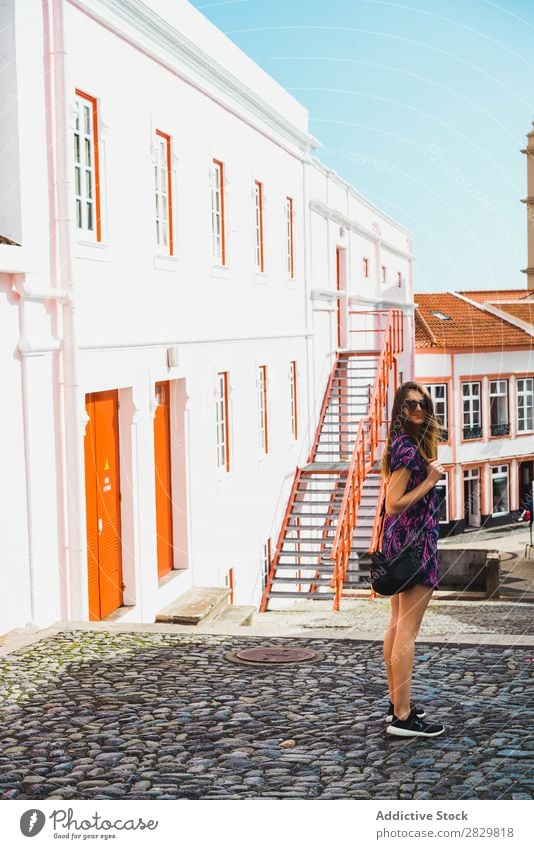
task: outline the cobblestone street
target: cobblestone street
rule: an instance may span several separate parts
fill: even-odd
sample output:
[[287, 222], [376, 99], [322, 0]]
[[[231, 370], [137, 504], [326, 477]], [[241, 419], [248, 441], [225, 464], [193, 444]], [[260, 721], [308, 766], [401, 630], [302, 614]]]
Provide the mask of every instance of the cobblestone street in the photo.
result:
[[444, 722], [446, 734], [432, 740], [390, 738], [385, 732], [386, 695], [381, 642], [342, 639], [292, 638], [290, 643], [324, 653], [323, 659], [291, 666], [249, 667], [229, 661], [225, 655], [236, 648], [287, 644], [287, 639], [168, 632], [128, 631], [117, 633], [68, 629], [2, 656], [2, 686], [0, 708], [1, 760], [0, 796], [4, 799], [230, 799], [259, 798], [320, 799], [531, 799], [534, 791], [534, 740], [532, 736], [532, 682], [533, 646], [473, 645], [426, 642], [421, 634], [416, 644], [413, 698], [427, 709], [428, 718]]

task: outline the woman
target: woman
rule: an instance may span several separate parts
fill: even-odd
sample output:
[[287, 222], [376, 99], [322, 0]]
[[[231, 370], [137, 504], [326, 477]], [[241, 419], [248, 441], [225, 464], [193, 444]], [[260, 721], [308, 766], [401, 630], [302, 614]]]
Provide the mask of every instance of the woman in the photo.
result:
[[424, 613], [434, 590], [439, 587], [437, 542], [439, 533], [439, 498], [435, 485], [445, 471], [436, 459], [440, 425], [434, 414], [432, 399], [426, 388], [417, 382], [409, 381], [398, 387], [394, 398], [388, 440], [383, 454], [381, 472], [386, 477], [391, 475], [387, 486], [382, 551], [385, 557], [391, 557], [408, 542], [412, 542], [417, 549], [422, 567], [422, 575], [420, 583], [391, 597], [391, 618], [384, 640], [384, 653], [390, 698], [387, 733], [398, 736], [413, 736], [430, 737], [442, 734], [445, 730], [442, 724], [422, 721], [426, 711], [415, 706], [410, 700], [414, 647]]

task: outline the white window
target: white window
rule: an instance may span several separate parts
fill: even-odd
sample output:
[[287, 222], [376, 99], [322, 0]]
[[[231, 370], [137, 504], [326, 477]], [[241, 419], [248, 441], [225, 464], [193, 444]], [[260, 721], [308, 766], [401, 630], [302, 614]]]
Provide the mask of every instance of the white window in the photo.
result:
[[518, 432], [529, 431], [534, 429], [534, 417], [533, 412], [534, 406], [533, 402], [534, 394], [534, 378], [517, 378], [517, 426]]
[[172, 230], [172, 206], [171, 183], [171, 160], [170, 137], [160, 131], [156, 131], [156, 138], [155, 187], [155, 207], [156, 245], [170, 255], [173, 255]]
[[260, 366], [258, 372], [258, 402], [259, 424], [259, 446], [264, 453], [268, 453], [268, 428], [267, 405], [267, 366]]
[[297, 405], [297, 376], [296, 361], [292, 361], [290, 365], [290, 389], [291, 411], [291, 426], [294, 439], [298, 439], [298, 428]]
[[510, 430], [508, 411], [508, 379], [490, 381], [490, 412], [491, 436], [500, 436], [509, 434]]
[[263, 225], [263, 184], [257, 180], [255, 183], [255, 262], [257, 272], [264, 272], [264, 248]]
[[448, 438], [448, 405], [447, 384], [434, 384], [426, 386], [432, 399], [435, 414], [443, 429], [442, 438], [446, 441]]
[[437, 481], [436, 486], [440, 501], [439, 520], [440, 523], [449, 523], [448, 498], [448, 474], [444, 473], [441, 478]]
[[229, 471], [230, 467], [229, 463], [228, 426], [228, 372], [222, 372], [217, 375], [216, 411], [217, 445], [217, 462], [219, 468], [223, 468]]
[[211, 175], [212, 225], [212, 255], [214, 260], [221, 265], [226, 265], [226, 247], [225, 198], [224, 175], [223, 163], [214, 159], [212, 165]]
[[75, 206], [76, 226], [81, 235], [96, 241], [100, 241], [100, 220], [99, 205], [97, 127], [96, 100], [83, 95], [77, 90], [75, 104], [76, 108], [74, 136], [74, 166]]
[[480, 382], [463, 382], [462, 387], [463, 417], [463, 439], [474, 439], [481, 438], [482, 434], [481, 407], [480, 399], [481, 391], [481, 386]]
[[290, 197], [286, 197], [286, 234], [287, 256], [287, 273], [292, 279], [294, 276], [294, 252], [293, 229], [293, 199]]
[[492, 466], [492, 515], [497, 515], [509, 512], [509, 468], [507, 464]]

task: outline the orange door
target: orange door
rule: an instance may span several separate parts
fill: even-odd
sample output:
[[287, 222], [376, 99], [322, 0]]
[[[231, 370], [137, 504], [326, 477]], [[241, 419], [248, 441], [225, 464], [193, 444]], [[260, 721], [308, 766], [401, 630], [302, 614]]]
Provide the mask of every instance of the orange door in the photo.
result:
[[89, 607], [89, 619], [101, 620], [122, 605], [123, 597], [121, 550], [120, 509], [119, 445], [118, 430], [118, 394], [116, 390], [86, 395], [86, 410], [89, 417], [85, 437], [86, 518], [87, 525]]
[[156, 383], [155, 391], [158, 404], [156, 410], [154, 421], [155, 471], [156, 515], [157, 547], [158, 578], [171, 571], [173, 564], [172, 496], [171, 470], [170, 421], [169, 388], [169, 381]]

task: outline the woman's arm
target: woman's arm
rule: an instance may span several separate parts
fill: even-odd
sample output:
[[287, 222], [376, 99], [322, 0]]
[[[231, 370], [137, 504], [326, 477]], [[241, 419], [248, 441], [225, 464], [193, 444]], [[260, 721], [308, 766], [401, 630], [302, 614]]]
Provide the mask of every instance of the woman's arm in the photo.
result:
[[405, 510], [426, 495], [438, 482], [445, 470], [437, 460], [432, 460], [427, 463], [427, 478], [407, 493], [406, 490], [412, 471], [404, 466], [392, 471], [386, 491], [386, 512], [391, 515], [395, 515]]
[[386, 491], [386, 513], [390, 515], [396, 515], [402, 512], [424, 497], [435, 485], [434, 481], [429, 477], [408, 492], [405, 492], [412, 473], [410, 469], [403, 467], [392, 472]]

